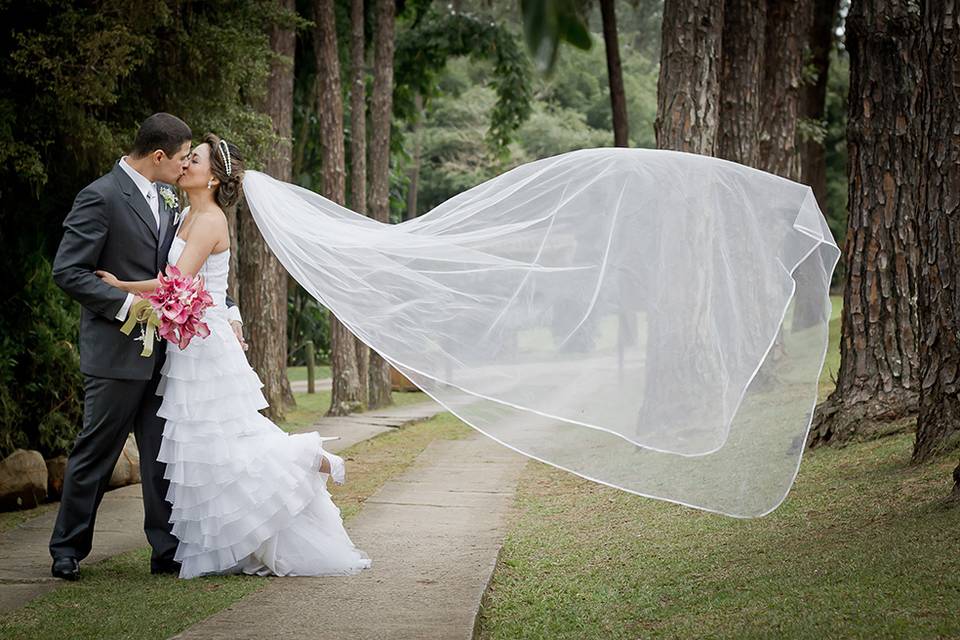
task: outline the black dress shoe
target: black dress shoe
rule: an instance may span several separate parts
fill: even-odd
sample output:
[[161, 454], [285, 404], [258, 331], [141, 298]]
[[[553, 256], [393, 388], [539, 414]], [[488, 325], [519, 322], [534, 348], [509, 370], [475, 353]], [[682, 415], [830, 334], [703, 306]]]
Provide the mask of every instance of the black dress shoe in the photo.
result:
[[168, 574], [178, 575], [181, 567], [181, 563], [174, 560], [151, 560], [151, 574], [157, 575]]
[[75, 581], [80, 578], [79, 563], [74, 557], [55, 557], [51, 570], [53, 577], [71, 581]]

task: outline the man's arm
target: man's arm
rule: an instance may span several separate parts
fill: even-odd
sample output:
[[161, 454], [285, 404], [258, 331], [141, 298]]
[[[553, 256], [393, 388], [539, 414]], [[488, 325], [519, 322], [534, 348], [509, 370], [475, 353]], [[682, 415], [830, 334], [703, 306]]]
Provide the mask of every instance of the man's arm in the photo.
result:
[[56, 284], [72, 298], [91, 311], [108, 319], [116, 319], [127, 303], [128, 294], [106, 284], [94, 274], [108, 233], [104, 210], [105, 203], [101, 195], [89, 190], [83, 190], [76, 198], [73, 208], [64, 221], [65, 231], [53, 263], [53, 278]]

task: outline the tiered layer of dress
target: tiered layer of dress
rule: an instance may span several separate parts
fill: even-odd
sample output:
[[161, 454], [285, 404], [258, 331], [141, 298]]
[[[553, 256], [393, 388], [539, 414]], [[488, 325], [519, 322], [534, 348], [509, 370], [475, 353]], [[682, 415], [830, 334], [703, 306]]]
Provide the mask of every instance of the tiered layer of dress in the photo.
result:
[[[317, 433], [287, 434], [258, 411], [268, 406], [261, 391], [262, 383], [249, 364], [229, 324], [224, 305], [219, 303], [205, 315], [212, 334], [203, 339], [195, 338], [184, 350], [169, 344], [160, 389], [163, 400], [159, 413], [166, 421], [159, 460], [167, 465], [165, 477], [171, 481], [167, 497], [172, 504], [173, 533], [180, 541], [175, 559], [182, 563], [180, 577], [187, 578], [207, 574], [246, 572], [264, 575], [341, 575], [355, 573], [371, 563], [352, 543], [326, 487], [327, 475], [319, 472], [324, 441]], [[226, 252], [210, 256], [201, 273], [216, 302], [224, 299], [229, 258]], [[183, 240], [176, 240], [169, 259], [173, 264], [182, 250]]]

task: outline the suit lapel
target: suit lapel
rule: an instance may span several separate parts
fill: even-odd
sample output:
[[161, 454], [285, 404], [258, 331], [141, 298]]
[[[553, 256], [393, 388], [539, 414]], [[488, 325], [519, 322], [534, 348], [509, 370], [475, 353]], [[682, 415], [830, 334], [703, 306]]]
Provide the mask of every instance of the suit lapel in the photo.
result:
[[155, 242], [159, 243], [160, 239], [155, 219], [146, 200], [137, 188], [132, 179], [128, 176], [124, 170], [117, 165], [113, 171], [116, 177], [127, 202], [145, 225], [151, 234]]

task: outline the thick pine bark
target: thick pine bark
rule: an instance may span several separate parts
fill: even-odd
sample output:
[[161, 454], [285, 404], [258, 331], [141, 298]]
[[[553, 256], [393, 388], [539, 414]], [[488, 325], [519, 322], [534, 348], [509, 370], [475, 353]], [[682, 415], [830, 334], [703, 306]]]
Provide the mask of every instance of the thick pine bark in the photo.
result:
[[761, 72], [763, 68], [766, 16], [766, 3], [755, 0], [726, 0], [724, 10], [723, 40], [719, 126], [716, 153], [718, 157], [754, 167], [758, 165], [758, 141], [761, 95]]
[[[334, 0], [316, 0], [314, 7], [315, 30], [314, 34], [318, 80], [318, 115], [321, 131], [321, 144], [323, 179], [323, 196], [339, 204], [345, 204], [346, 186], [342, 92], [336, 28]], [[346, 415], [362, 409], [364, 402], [359, 377], [355, 339], [349, 330], [330, 312], [331, 367], [332, 381], [331, 403], [328, 415]]]
[[[383, 223], [389, 222], [390, 136], [392, 109], [395, 7], [393, 0], [375, 0], [374, 65], [374, 77], [371, 100], [370, 181], [370, 216]], [[371, 351], [369, 361], [369, 407], [374, 408], [392, 404], [389, 366], [379, 355]]]
[[[366, 129], [366, 69], [364, 0], [351, 0], [351, 89], [350, 93], [351, 107], [351, 165], [350, 200], [353, 211], [366, 214], [367, 210], [367, 195], [366, 156], [367, 152]], [[369, 349], [363, 342], [355, 339], [355, 344], [360, 395], [365, 405], [369, 403]]]
[[664, 2], [660, 70], [658, 81], [658, 106], [655, 131], [658, 148], [676, 150], [709, 155], [714, 153], [718, 130], [722, 32], [723, 24], [723, 3], [716, 0], [668, 0]]
[[625, 147], [629, 146], [628, 124], [625, 93], [619, 47], [615, 8], [615, 0], [600, 0], [606, 56], [614, 135], [614, 145], [618, 147]]
[[[264, 241], [247, 208], [243, 205], [238, 208], [239, 234], [239, 286], [245, 333], [249, 344], [248, 359], [264, 384], [263, 393], [270, 406], [266, 414], [277, 422], [284, 418], [286, 406], [292, 401], [286, 371], [287, 349], [287, 274]], [[272, 62], [264, 103], [260, 108], [273, 120], [275, 133], [282, 138], [265, 163], [265, 171], [281, 180], [290, 180], [292, 170], [290, 141], [292, 129], [293, 101], [293, 60], [295, 49], [295, 34], [291, 27], [274, 25], [270, 27], [270, 47], [280, 58]], [[278, 0], [281, 7], [293, 11], [294, 0]]]
[[847, 272], [841, 328], [841, 362], [835, 391], [817, 409], [809, 441], [813, 445], [871, 438], [907, 428], [918, 407], [917, 307], [916, 302], [919, 245], [915, 230], [915, 222], [920, 165], [918, 160], [919, 18], [905, 3], [891, 0], [862, 0], [853, 3], [846, 25], [846, 45], [850, 55], [850, 92], [847, 133], [849, 160], [848, 227], [845, 250]]
[[[655, 127], [658, 147], [707, 155], [714, 155], [719, 123], [721, 55], [724, 3], [708, 0], [665, 0], [660, 68], [658, 84], [658, 111]], [[698, 323], [704, 309], [692, 308], [683, 318], [659, 319], [654, 313], [648, 327], [647, 358], [651, 364], [666, 360], [673, 377], [661, 376], [648, 378], [644, 390], [644, 404], [639, 417], [640, 424], [688, 429], [704, 423], [709, 418], [698, 414], [695, 407], [678, 409], [664, 393], [680, 384], [713, 376], [710, 363], [704, 360], [704, 354], [710, 353], [709, 340]], [[680, 253], [696, 256], [698, 247], [706, 247], [713, 232], [711, 220], [707, 217], [695, 228], [690, 229]], [[661, 288], [653, 297], [675, 308], [690, 301], [670, 300], [698, 287], [698, 283], [687, 281], [683, 287], [663, 281]], [[651, 247], [639, 250], [661, 251], [664, 260], [674, 259], [679, 254], [674, 247]], [[684, 424], [671, 424], [682, 414]]]
[[[839, 0], [814, 0], [814, 16], [808, 40], [810, 52], [809, 64], [816, 70], [816, 80], [804, 86], [802, 96], [801, 117], [815, 121], [822, 121], [825, 115], [825, 108], [831, 51], [833, 47], [834, 29], [839, 9]], [[824, 209], [827, 197], [826, 188], [826, 157], [823, 142], [811, 139], [801, 141], [801, 181], [811, 186], [818, 202]]]
[[761, 169], [793, 180], [800, 180], [800, 159], [797, 141], [797, 124], [800, 114], [803, 68], [805, 61], [805, 52], [812, 22], [812, 0], [768, 0], [766, 26], [764, 62], [761, 87], [762, 95], [760, 122], [759, 160]]
[[[921, 252], [918, 293], [920, 385], [916, 440], [913, 455], [914, 462], [921, 462], [960, 447], [960, 7], [952, 2], [927, 1], [925, 5], [922, 23], [921, 45], [924, 81], [920, 108], [922, 139], [918, 202], [918, 243]], [[960, 491], [960, 466], [954, 476], [958, 484], [955, 493]]]

